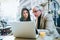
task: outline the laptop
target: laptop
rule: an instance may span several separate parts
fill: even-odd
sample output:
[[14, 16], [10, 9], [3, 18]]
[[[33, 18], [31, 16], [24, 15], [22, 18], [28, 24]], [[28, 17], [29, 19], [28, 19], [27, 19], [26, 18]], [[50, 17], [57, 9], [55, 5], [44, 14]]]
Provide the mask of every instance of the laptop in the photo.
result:
[[36, 34], [36, 29], [35, 31], [36, 26], [35, 28], [35, 23], [30, 21], [27, 21], [23, 22], [13, 22], [12, 25], [12, 32], [15, 37], [28, 38], [37, 38], [39, 36], [37, 35]]

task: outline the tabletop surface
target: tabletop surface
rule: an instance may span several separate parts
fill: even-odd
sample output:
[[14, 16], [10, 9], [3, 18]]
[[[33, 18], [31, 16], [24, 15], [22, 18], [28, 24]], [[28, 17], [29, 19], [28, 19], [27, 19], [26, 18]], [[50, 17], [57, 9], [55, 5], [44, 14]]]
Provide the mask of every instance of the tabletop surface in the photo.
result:
[[3, 40], [57, 40], [59, 39], [54, 39], [50, 36], [46, 36], [45, 39], [42, 39], [39, 37], [35, 39], [25, 38], [17, 38], [13, 36], [0, 36], [0, 40], [2, 39]]

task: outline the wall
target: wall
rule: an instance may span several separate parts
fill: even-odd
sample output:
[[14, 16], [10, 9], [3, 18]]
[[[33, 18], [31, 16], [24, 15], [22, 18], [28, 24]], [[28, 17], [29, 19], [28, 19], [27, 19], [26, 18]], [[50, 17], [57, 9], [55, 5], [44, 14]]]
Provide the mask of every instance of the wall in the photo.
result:
[[18, 11], [18, 7], [19, 3], [18, 0], [0, 0], [1, 6], [0, 4], [1, 11], [0, 12], [0, 16], [4, 19], [8, 19], [8, 21], [11, 21], [16, 19]]

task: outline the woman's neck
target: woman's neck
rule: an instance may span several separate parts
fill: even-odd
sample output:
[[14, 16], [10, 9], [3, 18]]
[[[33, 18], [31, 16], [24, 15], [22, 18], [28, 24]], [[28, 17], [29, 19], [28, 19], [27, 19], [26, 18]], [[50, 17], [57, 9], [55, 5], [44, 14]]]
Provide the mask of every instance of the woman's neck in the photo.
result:
[[27, 18], [24, 18], [24, 20], [27, 20]]

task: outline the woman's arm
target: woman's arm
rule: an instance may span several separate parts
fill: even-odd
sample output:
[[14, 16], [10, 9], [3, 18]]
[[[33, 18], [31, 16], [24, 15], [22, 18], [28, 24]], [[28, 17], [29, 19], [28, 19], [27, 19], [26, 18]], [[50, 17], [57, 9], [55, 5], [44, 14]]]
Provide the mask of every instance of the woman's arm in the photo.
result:
[[46, 21], [47, 19], [46, 24], [46, 29], [50, 31], [49, 32], [53, 34], [54, 37], [60, 36], [59, 35], [54, 24], [54, 23], [53, 19], [52, 14], [48, 14], [46, 17]]

